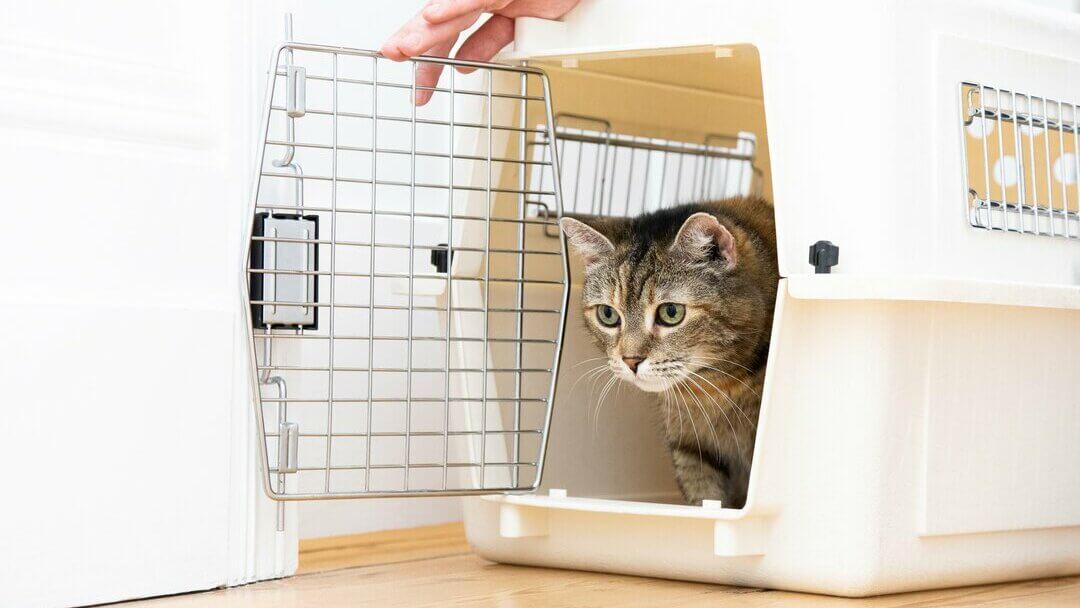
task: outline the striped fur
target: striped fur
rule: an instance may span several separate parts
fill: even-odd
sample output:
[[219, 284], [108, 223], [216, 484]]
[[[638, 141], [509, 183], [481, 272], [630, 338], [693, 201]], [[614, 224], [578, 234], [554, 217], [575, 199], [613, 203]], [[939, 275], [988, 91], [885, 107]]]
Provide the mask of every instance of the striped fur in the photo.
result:
[[[760, 198], [736, 198], [708, 203], [685, 205], [631, 218], [564, 218], [563, 227], [573, 248], [583, 257], [586, 266], [583, 299], [585, 322], [599, 347], [607, 354], [609, 367], [617, 377], [657, 396], [666, 440], [679, 484], [688, 503], [714, 499], [737, 509], [745, 503], [778, 280], [775, 232], [772, 205]], [[680, 324], [669, 328], [657, 320], [657, 307], [667, 302], [685, 305], [685, 315]], [[607, 327], [597, 317], [597, 308], [611, 306], [620, 314], [617, 327]], [[635, 373], [623, 358], [641, 358]]]

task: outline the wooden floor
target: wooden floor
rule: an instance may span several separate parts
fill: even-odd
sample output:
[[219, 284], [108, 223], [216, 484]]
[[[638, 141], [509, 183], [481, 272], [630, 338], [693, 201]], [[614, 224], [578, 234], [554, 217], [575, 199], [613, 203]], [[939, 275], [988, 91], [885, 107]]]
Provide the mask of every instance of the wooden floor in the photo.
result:
[[500, 565], [488, 562], [470, 553], [460, 523], [413, 529], [308, 541], [302, 544], [299, 576], [230, 589], [123, 604], [123, 608], [238, 608], [303, 607], [334, 608], [420, 606], [567, 607], [596, 606], [639, 607], [813, 607], [873, 608], [950, 606], [1051, 607], [1080, 606], [1080, 577], [935, 591], [852, 600], [746, 588], [738, 588], [582, 572]]

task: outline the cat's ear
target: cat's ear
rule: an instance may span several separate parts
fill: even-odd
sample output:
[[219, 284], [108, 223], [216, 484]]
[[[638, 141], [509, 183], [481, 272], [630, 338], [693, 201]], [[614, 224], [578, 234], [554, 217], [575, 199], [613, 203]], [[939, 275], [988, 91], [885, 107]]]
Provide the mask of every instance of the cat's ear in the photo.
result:
[[703, 261], [710, 260], [722, 260], [728, 270], [734, 269], [738, 262], [737, 248], [734, 237], [728, 229], [721, 224], [713, 215], [703, 212], [698, 212], [687, 218], [678, 233], [672, 245], [670, 250], [680, 252], [692, 259]]
[[560, 221], [560, 225], [569, 242], [584, 260], [586, 266], [593, 264], [603, 256], [614, 253], [614, 246], [609, 239], [595, 229], [577, 219], [564, 216]]

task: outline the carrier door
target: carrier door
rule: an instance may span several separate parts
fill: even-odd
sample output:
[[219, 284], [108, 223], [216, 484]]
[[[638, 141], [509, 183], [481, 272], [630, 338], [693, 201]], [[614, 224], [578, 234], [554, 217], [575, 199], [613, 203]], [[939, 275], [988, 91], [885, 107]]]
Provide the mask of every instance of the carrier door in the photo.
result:
[[[540, 70], [426, 58], [396, 64], [370, 51], [289, 43], [276, 50], [271, 69], [251, 212], [252, 224], [245, 255], [244, 307], [248, 316], [252, 380], [266, 493], [283, 500], [529, 491], [538, 487], [542, 470], [568, 295], [568, 271], [563, 239], [555, 238], [561, 203], [547, 76]], [[416, 87], [417, 71], [447, 67], [437, 88]], [[415, 106], [413, 98], [431, 96], [425, 105]]]

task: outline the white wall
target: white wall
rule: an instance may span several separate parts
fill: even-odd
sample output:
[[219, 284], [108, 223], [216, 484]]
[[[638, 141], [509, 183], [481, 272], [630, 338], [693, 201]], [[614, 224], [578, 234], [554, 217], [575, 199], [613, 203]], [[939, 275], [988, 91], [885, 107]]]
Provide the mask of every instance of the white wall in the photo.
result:
[[1021, 1], [1049, 8], [1077, 11], [1080, 10], [1080, 0], [1021, 0]]

